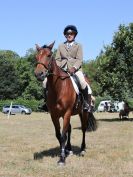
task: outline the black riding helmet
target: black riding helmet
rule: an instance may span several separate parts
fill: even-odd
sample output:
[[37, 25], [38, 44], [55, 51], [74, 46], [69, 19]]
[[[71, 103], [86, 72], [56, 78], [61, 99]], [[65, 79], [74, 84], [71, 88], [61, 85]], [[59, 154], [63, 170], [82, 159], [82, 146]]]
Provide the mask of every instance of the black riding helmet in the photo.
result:
[[76, 26], [72, 25], [69, 25], [65, 27], [64, 31], [64, 35], [68, 34], [66, 33], [70, 31], [75, 33], [75, 37], [78, 33]]

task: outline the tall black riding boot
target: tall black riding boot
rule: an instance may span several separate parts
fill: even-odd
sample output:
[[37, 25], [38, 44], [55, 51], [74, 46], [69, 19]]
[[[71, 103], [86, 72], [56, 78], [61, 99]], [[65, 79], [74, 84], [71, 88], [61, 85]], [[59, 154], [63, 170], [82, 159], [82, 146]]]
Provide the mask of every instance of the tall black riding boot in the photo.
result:
[[83, 90], [82, 91], [84, 99], [83, 108], [83, 110], [87, 112], [91, 112], [91, 94], [88, 94], [88, 87], [86, 86], [87, 87]]
[[87, 112], [92, 112], [92, 106], [91, 102], [92, 104], [91, 99], [91, 94], [88, 94], [88, 99], [89, 107], [89, 111]]

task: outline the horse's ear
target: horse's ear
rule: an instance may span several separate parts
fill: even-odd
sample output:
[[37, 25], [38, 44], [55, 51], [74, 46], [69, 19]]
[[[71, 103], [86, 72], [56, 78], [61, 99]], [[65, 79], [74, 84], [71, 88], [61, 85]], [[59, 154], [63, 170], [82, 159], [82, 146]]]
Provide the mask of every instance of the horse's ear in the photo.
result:
[[35, 44], [36, 46], [37, 51], [38, 51], [42, 48], [37, 44]]
[[51, 50], [52, 50], [53, 47], [55, 43], [55, 41], [47, 47]]

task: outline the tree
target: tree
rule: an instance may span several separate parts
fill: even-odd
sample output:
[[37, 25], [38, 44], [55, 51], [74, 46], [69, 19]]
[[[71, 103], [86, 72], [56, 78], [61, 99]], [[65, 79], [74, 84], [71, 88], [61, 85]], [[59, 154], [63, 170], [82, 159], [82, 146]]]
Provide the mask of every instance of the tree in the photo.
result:
[[35, 61], [36, 63], [35, 56], [36, 52], [35, 51], [30, 49], [29, 53], [28, 51], [25, 57], [20, 59], [18, 63], [17, 64], [17, 70], [19, 74], [20, 83], [21, 87], [21, 97], [25, 98], [26, 99], [38, 99], [36, 100], [42, 99], [43, 91], [42, 84], [38, 82], [35, 76], [34, 75]]
[[132, 71], [133, 65], [133, 23], [132, 23], [128, 25], [130, 26], [120, 25], [118, 30], [119, 31], [115, 33], [112, 44], [109, 46], [105, 47], [105, 52], [101, 55], [99, 56], [97, 60], [100, 61], [99, 64], [98, 70], [96, 73], [96, 79], [101, 88], [101, 95], [105, 95], [108, 94], [112, 96], [113, 98], [123, 100], [121, 99], [125, 99], [129, 97], [133, 97], [133, 69]]
[[83, 69], [84, 73], [86, 73], [87, 74], [89, 79], [90, 79], [90, 85], [93, 91], [93, 95], [97, 96], [98, 94], [99, 96], [100, 88], [97, 83], [95, 79], [96, 71], [97, 73], [98, 64], [96, 60], [90, 60], [92, 61], [87, 61], [83, 63]]
[[11, 51], [0, 51], [0, 97], [1, 99], [5, 99], [10, 98], [8, 99], [13, 99], [19, 96], [20, 94], [20, 85], [18, 77], [18, 74], [16, 70], [15, 69], [15, 64], [16, 66], [15, 60], [20, 58], [19, 57], [16, 53], [15, 53]]

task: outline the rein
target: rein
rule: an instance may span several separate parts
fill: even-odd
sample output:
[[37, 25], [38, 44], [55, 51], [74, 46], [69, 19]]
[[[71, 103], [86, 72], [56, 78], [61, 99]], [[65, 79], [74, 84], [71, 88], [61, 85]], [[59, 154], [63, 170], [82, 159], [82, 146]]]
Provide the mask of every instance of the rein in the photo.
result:
[[[37, 62], [36, 65], [40, 64], [44, 66], [43, 67], [47, 70], [45, 76], [47, 77], [51, 75], [56, 76], [57, 76], [63, 80], [63, 79], [70, 78], [70, 77], [69, 73], [68, 76], [66, 76], [58, 75], [52, 72], [51, 70], [51, 66], [53, 61], [53, 57], [48, 57], [46, 58], [50, 60], [48, 64], [48, 65], [47, 67], [44, 63], [40, 62]], [[60, 69], [61, 69], [61, 68], [60, 67]], [[65, 72], [65, 71], [64, 70], [64, 72]]]

